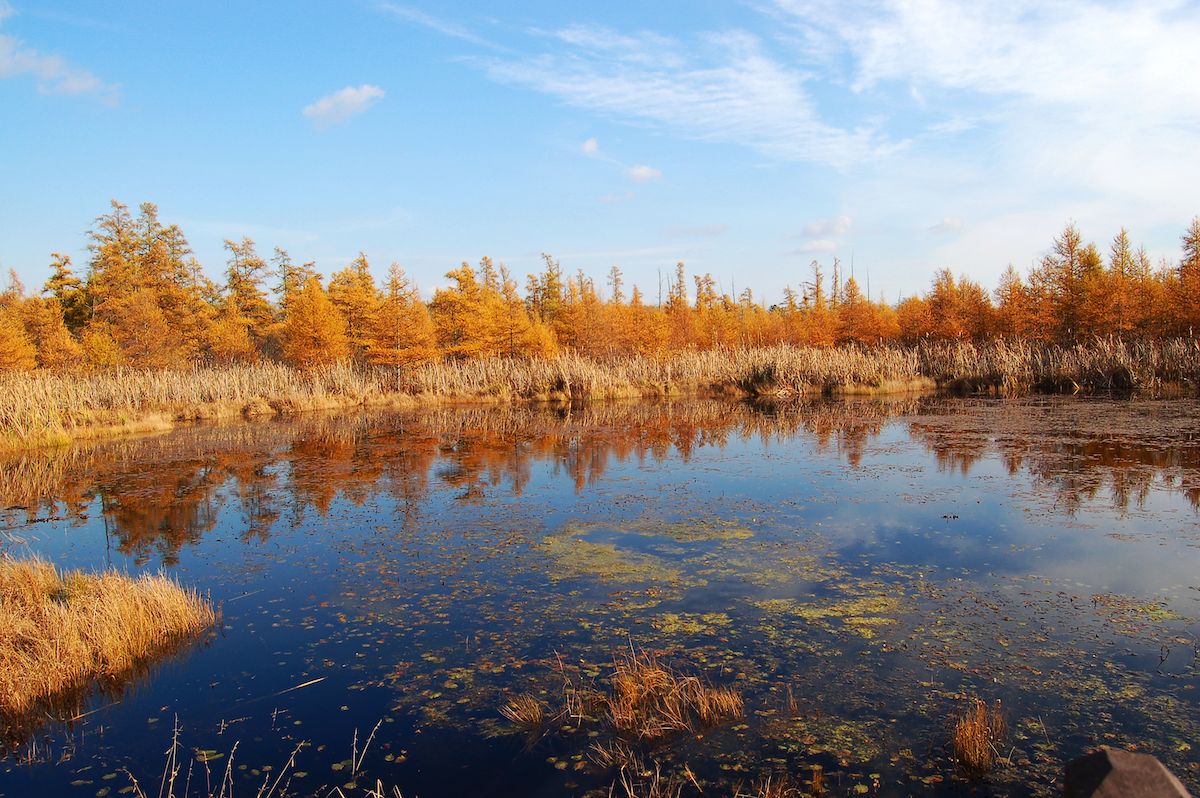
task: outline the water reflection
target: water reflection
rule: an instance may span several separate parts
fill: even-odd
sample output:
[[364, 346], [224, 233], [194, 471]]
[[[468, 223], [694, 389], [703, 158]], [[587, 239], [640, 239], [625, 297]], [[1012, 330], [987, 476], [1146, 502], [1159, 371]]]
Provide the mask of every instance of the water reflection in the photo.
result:
[[1183, 493], [1194, 508], [1200, 508], [1200, 434], [1193, 425], [1192, 403], [1029, 401], [980, 402], [911, 400], [822, 402], [763, 406], [711, 401], [600, 406], [570, 410], [503, 407], [448, 409], [409, 414], [356, 414], [272, 423], [188, 429], [157, 438], [88, 444], [0, 460], [0, 489], [10, 526], [45, 518], [87, 519], [97, 501], [116, 551], [141, 563], [176, 564], [182, 546], [198, 544], [213, 528], [225, 503], [234, 502], [245, 520], [238, 534], [244, 542], [267, 540], [278, 521], [296, 528], [311, 512], [323, 518], [338, 498], [360, 506], [385, 495], [414, 515], [428, 496], [431, 479], [453, 489], [458, 502], [470, 503], [499, 488], [519, 497], [529, 483], [534, 462], [546, 462], [579, 493], [596, 484], [613, 463], [663, 461], [673, 453], [686, 463], [700, 449], [759, 439], [766, 445], [804, 439], [856, 468], [888, 424], [902, 418], [911, 437], [934, 455], [939, 468], [967, 476], [981, 462], [997, 455], [1011, 476], [1025, 471], [1054, 488], [1056, 509], [1071, 516], [1085, 503], [1106, 497], [1119, 509], [1143, 508], [1155, 484]]
[[[1191, 543], [1195, 498], [1194, 403], [862, 401], [753, 406], [720, 402], [603, 406], [584, 409], [471, 408], [404, 414], [371, 413], [187, 430], [141, 441], [108, 442], [0, 463], [0, 483], [13, 535], [62, 530], [51, 556], [85, 559], [102, 519], [117, 553], [147, 564], [179, 562], [178, 574], [226, 601], [227, 635], [175, 682], [164, 678], [126, 719], [95, 716], [145, 764], [139, 734], [177, 708], [208, 750], [240, 740], [251, 767], [285, 758], [297, 738], [313, 741], [303, 768], [332, 779], [352, 735], [388, 714], [372, 771], [410, 794], [608, 795], [613, 776], [587, 758], [592, 740], [582, 728], [542, 740], [531, 754], [508, 736], [498, 709], [525, 692], [551, 705], [567, 679], [601, 689], [611, 677], [614, 652], [641, 645], [682, 672], [738, 688], [747, 701], [746, 719], [653, 753], [664, 768], [696, 773], [708, 796], [771, 768], [825, 767], [843, 793], [952, 795], [945, 751], [945, 722], [972, 695], [1003, 699], [1016, 732], [1003, 787], [1013, 794], [1054, 795], [1060, 759], [1100, 742], [1139, 746], [1188, 768], [1186, 741], [1196, 739], [1195, 690]], [[1113, 537], [1130, 529], [1125, 508], [1165, 537], [1148, 546]], [[328, 794], [344, 781], [308, 784], [306, 794]]]
[[745, 404], [713, 402], [649, 405], [607, 405], [570, 411], [506, 407], [450, 409], [408, 415], [368, 414], [308, 418], [287, 422], [185, 430], [146, 440], [87, 444], [0, 461], [0, 492], [13, 522], [48, 517], [86, 518], [97, 498], [117, 551], [141, 564], [155, 558], [166, 566], [176, 564], [181, 546], [197, 544], [211, 530], [225, 502], [235, 501], [245, 521], [240, 535], [245, 542], [266, 540], [280, 518], [294, 528], [312, 511], [323, 518], [338, 497], [359, 506], [384, 495], [414, 512], [426, 498], [431, 478], [453, 488], [459, 502], [470, 502], [499, 487], [520, 497], [530, 479], [533, 463], [546, 461], [580, 493], [597, 482], [613, 462], [663, 460], [673, 452], [687, 462], [699, 448], [726, 446], [731, 440], [777, 442], [810, 436], [821, 450], [833, 449], [857, 466], [868, 442], [889, 420], [918, 410], [917, 402], [911, 401], [827, 403], [757, 409]]
[[1030, 400], [941, 402], [907, 422], [911, 436], [935, 456], [939, 468], [967, 475], [982, 461], [998, 455], [1011, 476], [1025, 471], [1054, 488], [1057, 509], [1071, 517], [1086, 503], [1106, 498], [1116, 510], [1144, 509], [1155, 485], [1183, 495], [1194, 509], [1200, 510], [1200, 430], [1194, 401], [1082, 401]]

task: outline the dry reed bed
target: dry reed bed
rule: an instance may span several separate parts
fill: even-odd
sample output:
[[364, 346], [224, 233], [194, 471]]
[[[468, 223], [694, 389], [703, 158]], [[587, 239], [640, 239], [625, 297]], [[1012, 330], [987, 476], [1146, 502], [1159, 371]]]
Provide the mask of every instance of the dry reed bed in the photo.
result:
[[161, 656], [215, 625], [215, 613], [209, 602], [163, 575], [145, 575], [133, 578], [111, 571], [97, 574], [59, 573], [53, 564], [37, 559], [5, 559], [0, 560], [0, 712], [11, 729], [20, 725], [20, 718], [49, 711], [72, 711], [96, 685], [112, 687], [143, 671]]
[[0, 372], [0, 439], [16, 445], [40, 445], [103, 432], [166, 428], [181, 420], [242, 415], [264, 415], [359, 405], [530, 400], [597, 400], [712, 391], [767, 396], [822, 393], [903, 392], [940, 386], [969, 391], [984, 389], [1009, 394], [1032, 390], [1160, 389], [1171, 384], [1200, 385], [1200, 342], [1190, 339], [1124, 342], [1113, 338], [1067, 347], [1002, 340], [978, 345], [965, 342], [926, 342], [914, 347], [885, 346], [820, 349], [782, 345], [752, 349], [722, 349], [657, 356], [616, 357], [599, 360], [568, 353], [547, 359], [517, 360], [500, 358], [434, 362], [415, 367], [372, 368], [343, 363], [301, 371], [276, 363], [161, 371], [122, 369], [77, 374]]
[[[565, 676], [563, 707], [553, 715], [548, 714], [546, 706], [530, 694], [517, 696], [500, 709], [500, 713], [522, 731], [537, 732], [548, 722], [582, 725], [597, 721], [622, 739], [640, 743], [656, 743], [679, 733], [712, 726], [729, 719], [740, 719], [743, 714], [744, 705], [742, 696], [732, 689], [708, 685], [696, 677], [684, 675], [661, 663], [653, 655], [632, 650], [615, 658], [610, 692], [603, 692], [575, 684]], [[596, 750], [607, 765], [613, 763], [612, 748]]]

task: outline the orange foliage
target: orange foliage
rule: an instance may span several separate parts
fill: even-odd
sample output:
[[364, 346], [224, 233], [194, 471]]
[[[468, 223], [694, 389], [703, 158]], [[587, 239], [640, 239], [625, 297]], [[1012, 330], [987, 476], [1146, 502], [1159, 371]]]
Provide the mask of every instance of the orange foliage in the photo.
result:
[[[545, 253], [542, 273], [528, 275], [523, 298], [507, 269], [484, 256], [477, 269], [466, 263], [445, 275], [454, 282], [426, 303], [396, 264], [383, 287], [377, 287], [365, 253], [332, 276], [325, 291], [311, 263], [296, 267], [280, 249], [269, 264], [257, 255], [253, 240], [227, 241], [226, 285], [209, 282], [178, 227], [160, 224], [154, 204], [142, 204], [136, 217], [114, 200], [109, 213], [98, 218], [92, 231], [86, 280], [73, 275], [68, 257], [55, 254], [42, 297], [25, 297], [22, 287], [11, 285], [0, 305], [0, 368], [171, 367], [278, 359], [309, 365], [344, 359], [384, 366], [414, 364], [437, 358], [535, 358], [566, 351], [596, 358], [786, 344], [823, 348], [847, 344], [866, 346], [927, 340], [980, 343], [995, 338], [1073, 343], [1103, 336], [1138, 339], [1193, 335], [1200, 326], [1200, 216], [1182, 236], [1180, 263], [1152, 265], [1144, 249], [1135, 250], [1125, 229], [1115, 237], [1105, 257], [1071, 222], [1025, 278], [1010, 265], [991, 294], [976, 282], [943, 269], [935, 274], [928, 290], [892, 305], [865, 295], [854, 278], [844, 279], [835, 257], [829, 286], [818, 260], [798, 291], [786, 286], [781, 303], [768, 305], [749, 292], [724, 294], [710, 274], [689, 276], [680, 262], [650, 305], [637, 285], [626, 288], [620, 268], [609, 270], [607, 299], [583, 271], [566, 278], [559, 262]], [[263, 285], [272, 271], [278, 278], [274, 301]]]

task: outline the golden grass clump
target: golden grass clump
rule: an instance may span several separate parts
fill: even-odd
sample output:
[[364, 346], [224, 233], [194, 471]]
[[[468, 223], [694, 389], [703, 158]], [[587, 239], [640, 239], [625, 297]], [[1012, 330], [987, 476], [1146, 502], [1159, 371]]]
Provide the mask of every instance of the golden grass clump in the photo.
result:
[[184, 589], [165, 575], [145, 575], [135, 578], [112, 571], [95, 574], [59, 573], [53, 564], [36, 558], [21, 560], [0, 558], [0, 713], [11, 719], [56, 707], [65, 695], [80, 699], [97, 683], [113, 684], [143, 668], [184, 641], [214, 625], [216, 619], [212, 605], [193, 591]]
[[986, 775], [1000, 756], [999, 748], [1003, 745], [1007, 735], [1007, 725], [998, 698], [990, 708], [984, 701], [976, 698], [969, 709], [960, 716], [955, 725], [951, 740], [953, 755], [959, 769], [970, 778], [977, 779]]
[[607, 716], [618, 732], [640, 739], [655, 740], [676, 732], [691, 730], [695, 724], [706, 726], [713, 725], [727, 718], [741, 718], [743, 710], [743, 698], [733, 690], [708, 686], [695, 677], [681, 675], [662, 665], [650, 654], [631, 652], [617, 661], [612, 682], [613, 690], [607, 701]]
[[520, 729], [531, 731], [540, 728], [546, 719], [545, 705], [531, 695], [521, 695], [509, 701], [505, 706], [500, 709], [500, 714]]

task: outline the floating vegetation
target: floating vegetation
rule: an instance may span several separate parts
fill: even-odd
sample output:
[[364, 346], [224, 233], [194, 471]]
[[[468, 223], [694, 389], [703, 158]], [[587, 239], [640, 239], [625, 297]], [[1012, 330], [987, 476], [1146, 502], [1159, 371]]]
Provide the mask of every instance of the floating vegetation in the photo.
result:
[[558, 532], [545, 538], [543, 542], [548, 556], [553, 560], [555, 567], [548, 573], [551, 579], [557, 581], [569, 578], [597, 577], [606, 582], [617, 583], [657, 583], [678, 587], [704, 583], [693, 578], [686, 578], [682, 570], [672, 566], [662, 557], [623, 549], [609, 543], [596, 543], [582, 538], [588, 531], [569, 525]]
[[697, 635], [701, 634], [714, 635], [731, 625], [732, 621], [726, 612], [711, 612], [702, 614], [680, 613], [664, 613], [651, 623], [652, 627], [664, 634]]
[[[897, 625], [897, 616], [901, 609], [900, 601], [885, 590], [879, 589], [872, 595], [836, 600], [827, 598], [820, 601], [801, 602], [797, 599], [767, 599], [751, 602], [770, 616], [789, 616], [802, 619], [811, 623], [822, 624], [827, 619], [838, 619], [842, 621], [844, 628], [865, 639], [874, 638], [879, 627]], [[850, 588], [856, 592], [864, 592], [867, 587], [883, 587], [865, 584], [860, 587]]]
[[971, 779], [978, 780], [986, 776], [998, 759], [1003, 758], [1000, 749], [1004, 744], [1008, 733], [1008, 727], [998, 698], [990, 708], [982, 699], [974, 698], [969, 708], [956, 721], [951, 738], [953, 756], [960, 770]]
[[644, 535], [672, 539], [678, 542], [694, 542], [744, 540], [754, 537], [754, 531], [734, 520], [725, 521], [720, 519], [706, 519], [702, 521], [666, 521], [642, 522], [630, 525], [630, 529]]

